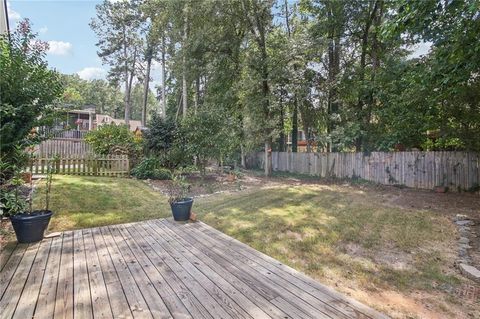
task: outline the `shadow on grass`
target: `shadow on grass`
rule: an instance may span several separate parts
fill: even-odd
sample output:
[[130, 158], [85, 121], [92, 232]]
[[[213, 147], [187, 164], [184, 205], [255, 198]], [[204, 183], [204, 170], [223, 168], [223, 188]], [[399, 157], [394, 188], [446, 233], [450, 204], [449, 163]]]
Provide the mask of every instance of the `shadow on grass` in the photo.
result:
[[[297, 269], [302, 270], [315, 277], [337, 276], [356, 281], [365, 288], [374, 288], [392, 286], [398, 289], [430, 288], [443, 283], [454, 284], [458, 283], [456, 278], [443, 272], [446, 255], [442, 251], [445, 247], [445, 238], [454, 239], [454, 230], [451, 224], [446, 218], [424, 211], [409, 211], [385, 207], [371, 200], [367, 194], [360, 194], [353, 189], [340, 192], [335, 189], [303, 186], [262, 189], [250, 192], [202, 199], [196, 203], [196, 210], [203, 221], [239, 240]], [[405, 268], [400, 270], [389, 264], [377, 262], [378, 254], [389, 254], [409, 257]], [[350, 254], [344, 249], [349, 243], [359, 246], [360, 254]], [[421, 255], [414, 254], [423, 251]]]
[[[49, 229], [54, 231], [101, 226], [105, 225], [138, 221], [155, 218], [162, 218], [170, 215], [169, 209], [166, 197], [159, 193], [152, 190], [145, 184], [137, 180], [124, 178], [105, 177], [55, 176], [53, 183], [51, 197], [51, 209], [54, 213]], [[45, 206], [44, 188], [41, 184], [34, 197], [34, 207], [40, 208]]]

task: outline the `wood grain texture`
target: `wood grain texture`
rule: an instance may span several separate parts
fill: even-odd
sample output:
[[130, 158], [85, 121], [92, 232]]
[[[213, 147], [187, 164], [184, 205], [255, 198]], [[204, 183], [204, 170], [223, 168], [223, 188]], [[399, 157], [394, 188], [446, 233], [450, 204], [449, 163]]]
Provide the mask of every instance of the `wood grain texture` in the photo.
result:
[[[0, 318], [221, 318], [344, 318], [387, 318], [384, 315], [323, 285], [270, 257], [265, 255], [201, 222], [191, 223], [179, 223], [166, 219], [64, 232], [61, 236], [44, 240], [39, 243], [24, 245], [10, 244], [5, 252], [1, 252], [2, 260], [1, 279]], [[323, 161], [320, 157], [314, 165], [318, 171], [322, 170]]]

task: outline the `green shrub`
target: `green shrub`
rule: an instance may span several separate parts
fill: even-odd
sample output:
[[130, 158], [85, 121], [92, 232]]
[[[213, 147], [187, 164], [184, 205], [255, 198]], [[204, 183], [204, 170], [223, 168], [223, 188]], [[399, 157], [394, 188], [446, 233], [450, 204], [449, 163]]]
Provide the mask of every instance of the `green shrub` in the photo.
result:
[[16, 154], [19, 148], [23, 150], [27, 147], [39, 142], [39, 136], [33, 133], [31, 129], [47, 125], [51, 122], [56, 110], [54, 106], [58, 98], [62, 95], [63, 89], [58, 72], [49, 69], [46, 59], [47, 43], [37, 39], [27, 18], [17, 23], [16, 29], [8, 35], [0, 34], [0, 133], [1, 139], [0, 143], [1, 179], [0, 185], [4, 183], [14, 175], [13, 165], [21, 169], [25, 163], [16, 161]]
[[137, 165], [131, 171], [132, 175], [139, 179], [153, 179], [164, 180], [171, 179], [171, 174], [170, 170], [161, 167], [161, 159], [154, 157], [150, 157], [144, 159]]
[[153, 171], [153, 177], [151, 177], [152, 179], [163, 180], [168, 180], [172, 178], [172, 176], [171, 171], [165, 168], [158, 168]]
[[141, 138], [136, 137], [134, 133], [125, 125], [117, 125], [113, 123], [111, 124], [103, 125], [97, 128], [96, 130], [88, 132], [85, 137], [85, 141], [90, 145], [91, 145], [95, 153], [103, 155], [107, 155], [117, 153], [125, 154], [132, 158], [136, 158], [142, 153], [142, 147]]

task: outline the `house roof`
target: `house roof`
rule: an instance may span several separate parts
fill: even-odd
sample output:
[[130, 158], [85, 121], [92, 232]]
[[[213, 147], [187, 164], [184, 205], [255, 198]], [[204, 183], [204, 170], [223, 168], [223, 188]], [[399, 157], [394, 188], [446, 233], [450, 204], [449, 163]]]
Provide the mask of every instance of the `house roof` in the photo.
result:
[[[100, 126], [105, 124], [109, 124], [116, 123], [114, 124], [119, 125], [121, 124], [125, 125], [125, 120], [112, 118], [111, 116], [102, 114], [96, 114], [96, 120], [97, 126]], [[141, 121], [135, 120], [130, 120], [129, 123], [129, 129], [134, 132], [137, 128], [141, 128], [142, 126]]]

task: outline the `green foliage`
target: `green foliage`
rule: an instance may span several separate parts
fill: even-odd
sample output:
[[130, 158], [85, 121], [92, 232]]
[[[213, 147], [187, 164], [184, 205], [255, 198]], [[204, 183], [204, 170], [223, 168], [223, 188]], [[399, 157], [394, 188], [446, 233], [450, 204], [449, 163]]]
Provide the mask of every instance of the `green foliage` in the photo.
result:
[[169, 198], [168, 199], [169, 203], [172, 203], [184, 200], [188, 197], [188, 195], [191, 185], [188, 183], [185, 175], [178, 174], [174, 174], [172, 177], [172, 182], [169, 184], [168, 193]]
[[82, 107], [85, 105], [95, 105], [97, 113], [110, 115], [115, 118], [121, 117], [121, 106], [123, 102], [123, 95], [120, 88], [107, 82], [106, 80], [96, 79], [88, 81], [82, 79], [76, 74], [72, 75], [62, 75], [62, 82], [66, 88], [62, 97], [62, 101], [66, 106], [73, 107]]
[[201, 110], [196, 114], [191, 114], [183, 120], [180, 127], [181, 135], [184, 140], [184, 152], [189, 156], [194, 156], [198, 159], [197, 163], [202, 171], [204, 171], [207, 159], [215, 159], [219, 160], [233, 153], [238, 146], [238, 139], [225, 117], [214, 110], [205, 108]]
[[25, 147], [37, 141], [36, 136], [30, 133], [34, 127], [45, 125], [51, 120], [55, 110], [54, 103], [60, 96], [63, 90], [58, 73], [49, 69], [45, 59], [45, 53], [48, 48], [48, 44], [37, 40], [28, 20], [20, 21], [16, 30], [11, 33], [11, 41], [5, 36], [0, 36], [0, 132], [2, 139], [0, 146], [2, 161], [8, 161], [18, 145]]
[[102, 155], [108, 155], [117, 152], [129, 155], [129, 156], [134, 158], [138, 157], [142, 150], [141, 139], [137, 138], [133, 132], [129, 130], [126, 125], [117, 125], [113, 123], [112, 124], [102, 125], [96, 130], [88, 132], [85, 137], [85, 141], [90, 145], [91, 145], [95, 153]]
[[9, 216], [25, 212], [27, 207], [27, 203], [24, 197], [20, 193], [20, 188], [24, 183], [19, 170], [15, 174], [15, 176], [10, 180], [8, 185], [2, 185], [1, 189], [0, 200], [0, 205], [1, 209], [0, 216], [4, 215]]
[[143, 159], [140, 163], [135, 166], [131, 171], [132, 175], [139, 179], [149, 179], [166, 180], [171, 179], [172, 174], [170, 170], [161, 167], [162, 162], [159, 158], [153, 157], [149, 157]]
[[1, 192], [0, 197], [0, 217], [6, 217], [14, 215], [18, 213], [25, 212], [27, 208], [27, 204], [26, 200], [18, 195], [18, 191], [15, 189], [8, 189], [4, 188]]
[[429, 130], [439, 130], [440, 134], [430, 146], [434, 149], [455, 149], [480, 150], [480, 93], [480, 45], [478, 38], [480, 33], [479, 8], [478, 1], [457, 0], [442, 4], [437, 1], [399, 2], [398, 13], [387, 31], [398, 34], [406, 35], [412, 42], [425, 41], [432, 43], [432, 52], [426, 57], [415, 62], [418, 66], [413, 74], [417, 79], [415, 86], [422, 93], [423, 101], [402, 94], [401, 97], [408, 110], [414, 113], [423, 104], [423, 119], [427, 124]]
[[[147, 75], [133, 60], [137, 57], [145, 66], [148, 56], [159, 62], [165, 57], [167, 72], [157, 94], [166, 93], [160, 105], [166, 105], [167, 122], [154, 117], [145, 138], [146, 151], [159, 157], [164, 165], [173, 168], [189, 164], [195, 159], [201, 170], [209, 159], [230, 160], [262, 147], [284, 150], [287, 145], [285, 136], [302, 128], [309, 142], [315, 141], [319, 151], [389, 151], [397, 148], [434, 150], [441, 149], [480, 150], [480, 75], [478, 1], [453, 1], [313, 0], [302, 0], [295, 4], [288, 1], [243, 0], [239, 1], [170, 1], [152, 0], [140, 4], [136, 2], [104, 3], [97, 8], [98, 16], [91, 24], [99, 38], [100, 55], [105, 63], [111, 65], [111, 78], [129, 88], [134, 77], [138, 80], [130, 100], [126, 98], [126, 104], [142, 99], [142, 83]], [[420, 58], [411, 56], [411, 45], [422, 41], [433, 44], [430, 53]], [[134, 108], [134, 116], [138, 116], [140, 109]], [[434, 138], [430, 132], [438, 132]]]
[[147, 152], [154, 154], [161, 154], [165, 153], [170, 150], [174, 143], [176, 137], [177, 131], [177, 127], [175, 122], [171, 120], [166, 120], [156, 114], [154, 114], [148, 126], [148, 130], [144, 134], [144, 144]]

